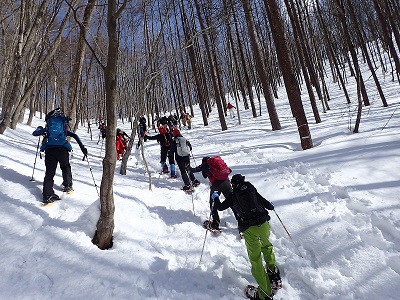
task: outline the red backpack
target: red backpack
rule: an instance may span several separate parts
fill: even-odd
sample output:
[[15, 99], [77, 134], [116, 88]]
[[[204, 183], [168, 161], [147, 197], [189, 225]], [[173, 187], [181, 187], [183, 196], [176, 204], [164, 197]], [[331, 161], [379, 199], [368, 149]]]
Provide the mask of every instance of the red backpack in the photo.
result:
[[230, 168], [225, 163], [220, 156], [213, 156], [207, 160], [207, 164], [208, 164], [210, 168], [210, 172], [215, 179], [223, 181], [226, 180], [231, 172]]

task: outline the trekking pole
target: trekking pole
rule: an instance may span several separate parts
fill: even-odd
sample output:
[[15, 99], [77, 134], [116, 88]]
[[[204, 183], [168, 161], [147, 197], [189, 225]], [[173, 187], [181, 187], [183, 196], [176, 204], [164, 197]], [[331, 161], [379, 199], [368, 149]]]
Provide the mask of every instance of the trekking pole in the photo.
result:
[[[193, 192], [192, 190], [191, 195], [192, 202], [193, 212], [194, 217], [195, 215], [194, 200]], [[190, 172], [189, 167], [190, 169], [190, 162], [189, 165], [185, 165], [186, 174], [187, 173], [189, 174], [187, 175], [191, 175], [188, 173]], [[193, 184], [191, 184], [191, 189], [193, 190]]]
[[101, 158], [102, 151], [104, 140], [103, 138], [102, 140], [100, 152], [100, 156]]
[[[209, 229], [207, 228], [206, 227], [206, 231], [204, 239], [202, 248], [201, 255], [199, 263], [200, 265], [202, 258], [203, 254], [206, 240]], [[214, 199], [211, 206], [211, 210], [208, 220], [208, 224], [212, 223], [211, 222], [211, 220], [214, 204]]]
[[156, 182], [155, 185], [155, 187], [157, 187], [159, 180], [161, 176], [161, 172], [160, 172]]
[[193, 215], [195, 216], [194, 202], [193, 191], [191, 194], [192, 201]]
[[100, 199], [100, 194], [98, 190], [98, 187], [95, 181], [91, 166], [90, 165], [89, 160], [87, 155], [83, 158], [87, 157], [86, 158], [89, 168], [94, 184], [98, 195]]
[[274, 211], [276, 215], [286, 232], [290, 238], [296, 249], [298, 253], [301, 258], [304, 258], [298, 248], [294, 241], [289, 232], [286, 228], [281, 219], [277, 213], [275, 209], [274, 210]]
[[[206, 240], [208, 232], [208, 229], [206, 229], [205, 235], [202, 248], [200, 259], [199, 264], [201, 264], [201, 262], [204, 250]], [[211, 211], [208, 221], [209, 222], [211, 221], [211, 217], [212, 213]]]
[[32, 176], [30, 180], [31, 181], [35, 181], [33, 177], [34, 175], [35, 168], [37, 159], [37, 157], [39, 150], [40, 140], [41, 136], [39, 136], [37, 145], [37, 149], [36, 151], [34, 163]]
[[194, 161], [195, 165], [197, 165], [193, 154], [192, 151], [193, 150], [190, 150], [192, 157]]

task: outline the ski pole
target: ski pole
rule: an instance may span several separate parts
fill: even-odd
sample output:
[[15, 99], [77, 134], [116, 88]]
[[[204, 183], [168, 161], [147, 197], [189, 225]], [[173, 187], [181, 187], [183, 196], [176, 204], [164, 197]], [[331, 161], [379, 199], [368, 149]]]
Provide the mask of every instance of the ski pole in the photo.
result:
[[33, 177], [34, 175], [35, 168], [37, 159], [37, 157], [39, 150], [40, 140], [41, 136], [39, 136], [37, 145], [37, 149], [36, 151], [34, 163], [32, 176], [30, 180], [31, 181], [35, 181]]
[[283, 223], [281, 219], [277, 213], [275, 209], [274, 210], [274, 211], [276, 215], [286, 232], [290, 238], [296, 249], [298, 253], [301, 258], [304, 258], [298, 248], [294, 241], [289, 232]]
[[100, 193], [99, 195], [98, 187], [95, 181], [91, 166], [90, 165], [89, 160], [87, 155], [83, 158], [87, 157], [86, 158], [89, 168], [94, 184], [98, 195], [100, 199]]

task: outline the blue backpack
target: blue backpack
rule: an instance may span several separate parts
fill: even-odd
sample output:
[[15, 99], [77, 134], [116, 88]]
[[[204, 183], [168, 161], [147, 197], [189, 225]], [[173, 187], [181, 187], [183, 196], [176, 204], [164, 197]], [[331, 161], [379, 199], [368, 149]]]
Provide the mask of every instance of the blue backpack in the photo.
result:
[[48, 114], [46, 117], [46, 129], [45, 127], [47, 138], [47, 146], [63, 146], [67, 141], [68, 123], [71, 119], [63, 114], [60, 109], [56, 109]]

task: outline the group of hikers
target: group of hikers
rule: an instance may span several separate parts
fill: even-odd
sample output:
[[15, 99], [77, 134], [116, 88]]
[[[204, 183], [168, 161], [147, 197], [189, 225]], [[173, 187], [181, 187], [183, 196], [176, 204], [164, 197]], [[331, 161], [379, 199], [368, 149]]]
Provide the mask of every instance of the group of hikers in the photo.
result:
[[[245, 291], [248, 298], [253, 299], [270, 300], [278, 289], [282, 288], [282, 282], [271, 242], [269, 240], [270, 233], [269, 216], [268, 210], [274, 210], [273, 204], [260, 195], [255, 187], [240, 174], [236, 174], [229, 178], [232, 171], [220, 156], [203, 157], [200, 165], [191, 168], [190, 161], [190, 155], [192, 151], [192, 145], [181, 133], [175, 124], [169, 124], [167, 118], [158, 120], [158, 134], [151, 136], [146, 133], [146, 118], [142, 115], [139, 121], [139, 134], [144, 141], [155, 140], [160, 144], [160, 154], [161, 172], [168, 174], [173, 178], [177, 178], [175, 166], [176, 161], [184, 183], [183, 190], [190, 193], [194, 187], [200, 185], [200, 181], [195, 178], [194, 173], [201, 172], [204, 178], [208, 178], [210, 186], [209, 200], [210, 214], [210, 219], [203, 224], [210, 231], [220, 230], [220, 218], [218, 212], [231, 208], [238, 224], [238, 229], [244, 239], [251, 266], [251, 273], [257, 282], [258, 286], [248, 285]], [[68, 129], [69, 117], [65, 116], [60, 109], [54, 109], [45, 116], [46, 127], [39, 126], [32, 134], [36, 136], [44, 136], [40, 150], [45, 152], [45, 177], [43, 183], [43, 204], [50, 203], [61, 199], [53, 190], [54, 178], [58, 163], [62, 171], [63, 185], [63, 192], [69, 193], [73, 191], [71, 167], [69, 160], [69, 152], [73, 149], [66, 137], [74, 137], [86, 158], [89, 153], [77, 135]], [[124, 131], [117, 129], [117, 138], [122, 144], [127, 143], [122, 140], [129, 138]], [[103, 121], [99, 127], [101, 136], [105, 138], [106, 127]], [[123, 146], [116, 146], [118, 155], [122, 155], [121, 150]], [[168, 157], [169, 168], [166, 162]], [[224, 200], [220, 199], [222, 193]]]

